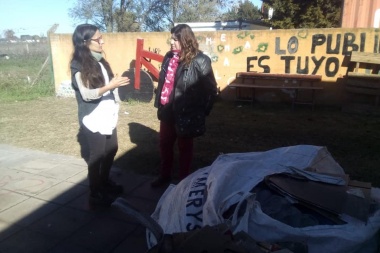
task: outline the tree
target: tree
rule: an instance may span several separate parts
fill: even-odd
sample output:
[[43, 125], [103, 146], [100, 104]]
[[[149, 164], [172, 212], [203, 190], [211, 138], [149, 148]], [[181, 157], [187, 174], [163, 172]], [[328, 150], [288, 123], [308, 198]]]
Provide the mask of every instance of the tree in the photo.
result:
[[140, 28], [136, 22], [136, 15], [132, 12], [128, 11], [129, 6], [132, 5], [130, 1], [121, 0], [119, 5], [120, 6], [113, 11], [115, 11], [114, 16], [117, 29], [118, 32], [126, 32], [130, 31], [131, 32], [135, 32], [140, 31]]
[[73, 19], [83, 21], [86, 23], [90, 22], [99, 27], [103, 31], [109, 32], [122, 31], [129, 31], [133, 24], [135, 18], [134, 14], [128, 11], [132, 2], [123, 0], [118, 1], [114, 0], [77, 0], [77, 5], [69, 10], [69, 14]]
[[262, 15], [262, 14], [259, 8], [251, 3], [250, 1], [246, 0], [244, 2], [240, 2], [238, 6], [233, 8], [229, 9], [229, 11], [223, 14], [222, 17], [223, 20], [256, 20], [261, 19]]
[[262, 0], [266, 9], [270, 7], [274, 9], [273, 17], [268, 21], [273, 28], [280, 29], [305, 28], [329, 28], [340, 27], [341, 14], [342, 10], [342, 0]]
[[169, 0], [133, 0], [136, 2], [130, 10], [134, 13], [136, 17], [135, 21], [139, 23], [142, 31], [161, 31], [168, 30], [168, 24], [167, 20], [170, 15], [168, 14], [171, 2], [173, 2]]
[[148, 0], [135, 0], [145, 4], [140, 4], [135, 6], [141, 6], [140, 10], [136, 11], [139, 21], [142, 25], [144, 31], [160, 31], [167, 30], [174, 26], [175, 23], [192, 22], [201, 22], [214, 21], [219, 19], [221, 15], [221, 9], [232, 4], [235, 0], [157, 0]]
[[134, 0], [140, 4], [134, 4], [135, 8], [133, 12], [137, 14], [138, 20], [142, 27], [143, 31], [166, 31], [173, 27], [175, 23], [192, 22], [201, 22], [214, 21], [219, 19], [222, 8], [232, 4], [235, 0], [160, 0]]
[[86, 22], [90, 22], [97, 26], [103, 31], [109, 32], [124, 31], [134, 31], [138, 30], [147, 31], [162, 31], [167, 30], [175, 24], [173, 23], [184, 22], [215, 21], [220, 15], [220, 9], [232, 3], [234, 0], [142, 0], [77, 0], [76, 6], [69, 10], [69, 15], [74, 19]]
[[16, 38], [15, 33], [12, 29], [8, 29], [3, 31], [4, 38], [8, 40], [12, 40]]
[[218, 18], [219, 14], [217, 3], [216, 1], [205, 1], [204, 0], [202, 4], [197, 3], [200, 1], [182, 1], [184, 2], [180, 5], [181, 7], [182, 8], [178, 8], [177, 17], [174, 18], [177, 23], [182, 22], [180, 23], [191, 22], [207, 22], [214, 21]]

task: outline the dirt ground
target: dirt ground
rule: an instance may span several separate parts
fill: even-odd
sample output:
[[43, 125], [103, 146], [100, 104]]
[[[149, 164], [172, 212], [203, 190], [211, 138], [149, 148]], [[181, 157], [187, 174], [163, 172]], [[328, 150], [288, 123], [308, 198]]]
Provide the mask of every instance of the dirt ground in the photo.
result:
[[[380, 186], [380, 134], [379, 130], [380, 117], [375, 115], [348, 113], [342, 112], [341, 108], [317, 106], [314, 112], [310, 107], [299, 106], [292, 111], [290, 105], [285, 103], [277, 104], [260, 104], [250, 105], [224, 101], [217, 101], [211, 114], [207, 120], [207, 133], [195, 140], [195, 155], [193, 165], [193, 170], [210, 165], [220, 153], [229, 153], [263, 151], [280, 147], [304, 144], [310, 145], [325, 146], [336, 160], [353, 179], [369, 182], [378, 187]], [[4, 103], [0, 101], [0, 143], [10, 144], [20, 147], [25, 147], [39, 150], [76, 156], [81, 157], [81, 150], [78, 139], [77, 106], [74, 98], [61, 98], [51, 97], [32, 101]], [[158, 145], [159, 122], [156, 117], [156, 112], [152, 102], [122, 102], [120, 109], [118, 129], [119, 149], [115, 163], [120, 168], [144, 174], [156, 174], [159, 162]]]

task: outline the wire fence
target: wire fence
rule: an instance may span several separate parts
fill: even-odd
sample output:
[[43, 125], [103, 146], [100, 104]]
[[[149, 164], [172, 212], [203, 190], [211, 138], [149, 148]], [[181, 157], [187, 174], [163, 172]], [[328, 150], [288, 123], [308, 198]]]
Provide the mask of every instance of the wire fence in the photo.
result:
[[8, 55], [8, 57], [24, 55], [34, 56], [38, 55], [42, 55], [47, 57], [49, 54], [50, 47], [48, 42], [44, 42], [34, 42], [30, 43], [26, 42], [14, 42], [16, 43], [4, 42], [0, 43], [0, 55], [3, 56]]
[[53, 94], [54, 90], [53, 77], [49, 52], [50, 48], [47, 42], [32, 43], [20, 42], [15, 43], [0, 43], [0, 88], [1, 92], [0, 96], [0, 100], [31, 99], [29, 98], [44, 96]]

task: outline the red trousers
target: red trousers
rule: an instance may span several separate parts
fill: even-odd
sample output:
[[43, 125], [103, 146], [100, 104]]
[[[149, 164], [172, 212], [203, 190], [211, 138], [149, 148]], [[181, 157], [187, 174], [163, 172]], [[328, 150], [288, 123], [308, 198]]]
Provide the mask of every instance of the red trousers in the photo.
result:
[[168, 123], [160, 120], [159, 144], [161, 161], [160, 168], [160, 172], [162, 177], [170, 177], [173, 169], [174, 151], [174, 146], [177, 139], [178, 150], [179, 152], [179, 179], [183, 179], [190, 173], [190, 169], [193, 156], [193, 138], [182, 138], [177, 136], [174, 123]]

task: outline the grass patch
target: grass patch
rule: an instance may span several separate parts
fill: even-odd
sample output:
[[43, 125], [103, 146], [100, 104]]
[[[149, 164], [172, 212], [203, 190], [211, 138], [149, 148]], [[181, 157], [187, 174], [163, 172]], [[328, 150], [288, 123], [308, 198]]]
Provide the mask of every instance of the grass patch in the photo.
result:
[[[343, 112], [340, 107], [325, 107], [318, 105], [314, 112], [308, 107], [297, 106], [293, 112], [289, 104], [282, 103], [274, 104], [257, 104], [253, 106], [244, 104], [236, 104], [226, 101], [217, 101], [211, 114], [207, 119], [207, 131], [205, 135], [194, 140], [195, 150], [192, 170], [208, 166], [222, 153], [231, 153], [264, 151], [276, 148], [303, 144], [327, 147], [332, 156], [352, 179], [372, 182], [374, 186], [380, 187], [380, 134], [379, 130], [380, 114], [374, 115], [347, 113]], [[11, 55], [9, 60], [0, 59], [0, 135], [1, 143], [50, 152], [78, 156], [82, 156], [78, 140], [77, 104], [74, 98], [56, 98], [53, 84], [52, 69], [48, 64], [37, 78], [37, 74], [41, 69], [49, 52], [24, 53]], [[148, 102], [142, 102], [132, 97], [121, 104], [118, 127], [119, 148], [115, 163], [119, 168], [143, 174], [156, 173], [159, 165], [158, 134], [159, 125], [152, 99]], [[26, 76], [30, 76], [31, 82], [28, 82]], [[36, 79], [35, 85], [30, 84]]]
[[[380, 133], [378, 129], [380, 122], [380, 117], [360, 114], [343, 113], [340, 108], [319, 106], [313, 111], [308, 107], [297, 107], [293, 112], [289, 104], [267, 105], [247, 105], [239, 106], [227, 101], [218, 101], [207, 121], [207, 131], [205, 135], [194, 140], [195, 150], [192, 169], [195, 170], [209, 165], [222, 153], [234, 153], [264, 151], [276, 148], [303, 144], [327, 147], [332, 156], [352, 179], [370, 182], [375, 186], [380, 187]], [[78, 129], [77, 106], [75, 98], [65, 98], [47, 97], [34, 100], [14, 102], [0, 103], [0, 139], [2, 143], [55, 153], [60, 153], [80, 157], [82, 152], [78, 141]], [[153, 102], [145, 103], [134, 101], [130, 103], [122, 103], [120, 108], [118, 128], [119, 148], [115, 163], [119, 168], [141, 174], [156, 174], [159, 164], [158, 136], [159, 124]]]
[[46, 48], [44, 52], [39, 51], [37, 52], [25, 52], [18, 54], [9, 54], [10, 59], [0, 58], [0, 101], [18, 101], [31, 100], [42, 97], [50, 96], [54, 95], [55, 91], [52, 69], [50, 61], [46, 62], [48, 55], [48, 49]]

